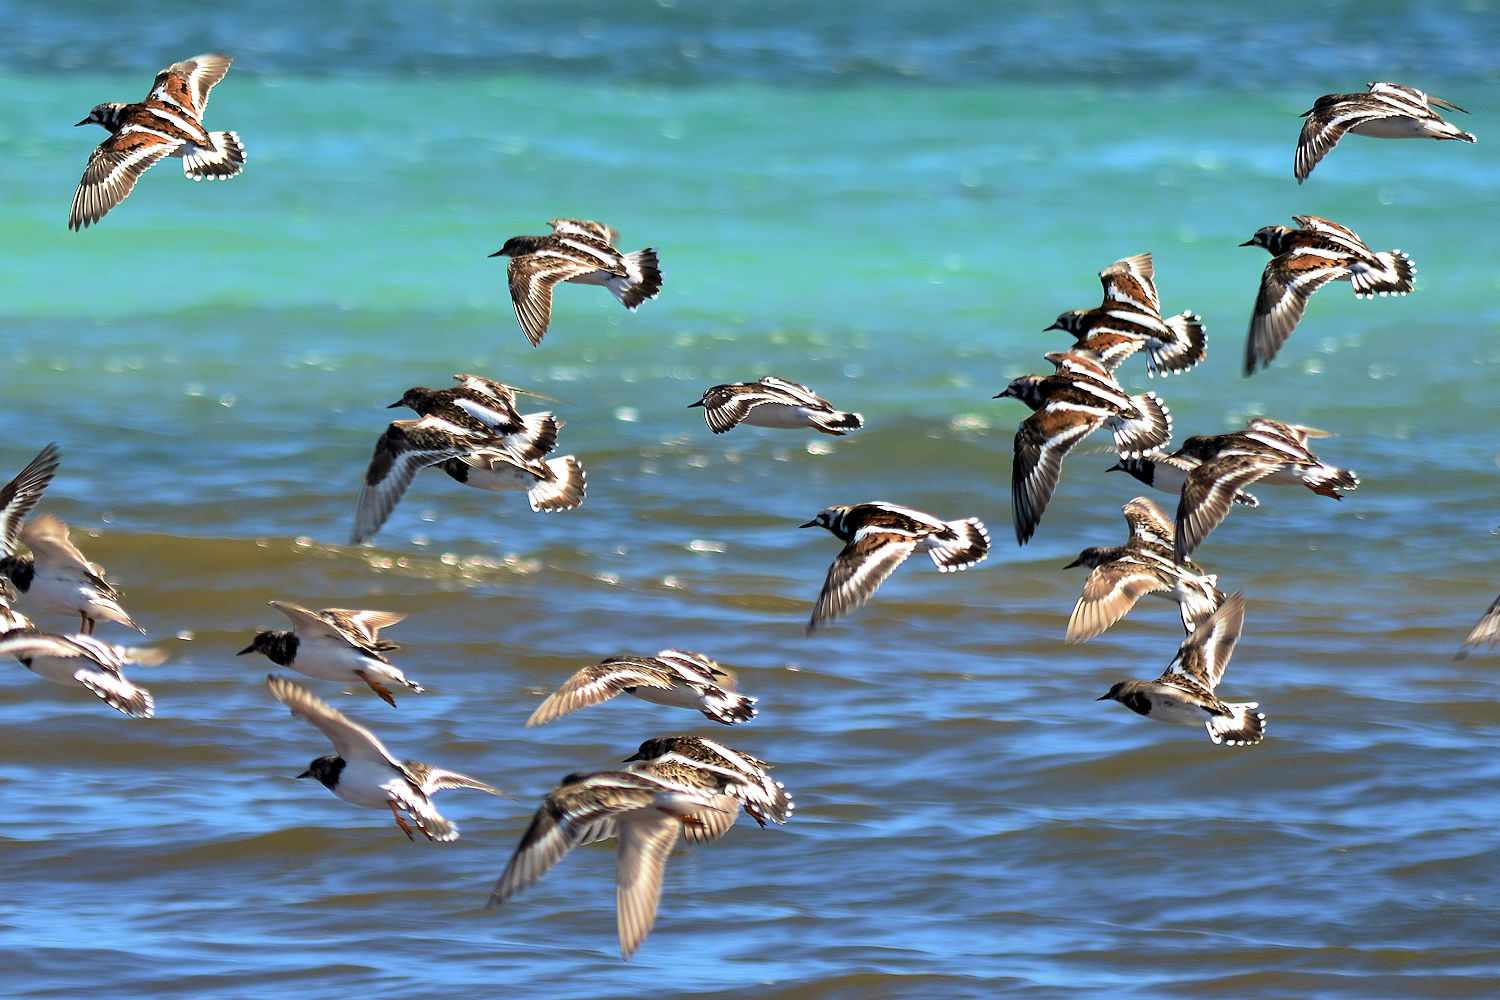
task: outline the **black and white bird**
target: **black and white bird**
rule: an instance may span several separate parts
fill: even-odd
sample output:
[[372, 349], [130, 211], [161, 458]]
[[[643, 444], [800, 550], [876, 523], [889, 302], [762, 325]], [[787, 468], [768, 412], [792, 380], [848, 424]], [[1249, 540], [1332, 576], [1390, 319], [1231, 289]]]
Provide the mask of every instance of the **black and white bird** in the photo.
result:
[[1066, 568], [1085, 566], [1092, 568], [1067, 625], [1066, 642], [1083, 643], [1103, 633], [1128, 613], [1141, 598], [1152, 593], [1178, 603], [1185, 632], [1190, 633], [1219, 606], [1224, 597], [1213, 574], [1206, 574], [1189, 560], [1177, 564], [1174, 555], [1174, 524], [1152, 500], [1139, 496], [1121, 507], [1130, 532], [1123, 546], [1085, 548]]
[[464, 485], [495, 492], [525, 491], [533, 511], [571, 510], [581, 504], [586, 493], [586, 473], [574, 455], [526, 462], [506, 447], [505, 439], [468, 429], [433, 415], [414, 420], [393, 421], [376, 444], [358, 500], [351, 544], [359, 545], [377, 533], [420, 470], [437, 465], [451, 478]]
[[336, 753], [315, 758], [297, 778], [314, 778], [340, 798], [360, 807], [389, 810], [398, 826], [409, 839], [415, 839], [413, 827], [430, 841], [449, 842], [459, 839], [458, 828], [439, 813], [431, 798], [438, 791], [464, 787], [499, 796], [499, 790], [474, 778], [417, 761], [398, 761], [370, 730], [348, 718], [297, 683], [275, 675], [267, 675], [267, 685], [271, 695], [288, 708], [291, 713], [319, 729], [331, 742]]
[[1341, 500], [1343, 494], [1359, 488], [1359, 478], [1351, 471], [1324, 462], [1308, 447], [1310, 438], [1328, 436], [1326, 431], [1264, 418], [1255, 418], [1244, 429], [1226, 434], [1189, 437], [1174, 457], [1184, 457], [1199, 463], [1185, 477], [1176, 514], [1174, 556], [1181, 563], [1228, 515], [1232, 504], [1245, 488], [1261, 480], [1280, 485], [1299, 485], [1330, 499]]
[[1273, 255], [1264, 270], [1247, 337], [1244, 372], [1247, 376], [1268, 365], [1297, 326], [1313, 293], [1331, 281], [1349, 281], [1357, 298], [1407, 294], [1413, 291], [1416, 268], [1409, 256], [1399, 250], [1373, 252], [1351, 229], [1317, 216], [1302, 215], [1293, 217], [1299, 228], [1276, 225], [1263, 227], [1240, 246], [1259, 246]]
[[1117, 260], [1098, 274], [1105, 290], [1102, 304], [1090, 310], [1074, 309], [1061, 313], [1047, 330], [1062, 330], [1075, 336], [1074, 347], [1094, 352], [1111, 372], [1141, 349], [1147, 352], [1148, 376], [1188, 372], [1206, 357], [1206, 333], [1200, 316], [1190, 311], [1163, 318], [1156, 286], [1152, 255], [1148, 252]]
[[734, 675], [703, 654], [668, 648], [652, 656], [616, 656], [580, 669], [535, 709], [524, 725], [531, 727], [546, 724], [581, 708], [602, 703], [624, 692], [656, 704], [695, 709], [711, 720], [726, 725], [748, 722], [757, 715], [756, 699], [736, 692]]
[[1294, 174], [1300, 185], [1347, 132], [1376, 138], [1452, 140], [1473, 143], [1477, 141], [1474, 136], [1443, 119], [1433, 108], [1468, 113], [1453, 103], [1408, 86], [1387, 82], [1369, 82], [1367, 92], [1324, 95], [1316, 100], [1312, 108], [1303, 114], [1305, 121], [1300, 133], [1294, 161]]
[[247, 156], [236, 132], [207, 130], [201, 121], [211, 90], [227, 73], [233, 59], [225, 55], [209, 52], [169, 66], [159, 71], [145, 100], [138, 103], [107, 102], [95, 106], [77, 126], [100, 125], [111, 134], [92, 153], [72, 202], [68, 226], [74, 232], [95, 223], [130, 194], [142, 174], [162, 157], [181, 157], [185, 175], [193, 181], [227, 179], [241, 173]]
[[1244, 601], [1241, 593], [1230, 594], [1213, 614], [1185, 639], [1163, 673], [1154, 681], [1128, 680], [1114, 684], [1099, 700], [1116, 700], [1136, 713], [1159, 721], [1192, 726], [1204, 726], [1214, 745], [1253, 746], [1263, 741], [1267, 724], [1257, 702], [1239, 703], [1222, 701], [1215, 693], [1243, 629]]
[[1015, 435], [1012, 480], [1014, 526], [1018, 543], [1024, 546], [1033, 535], [1059, 482], [1064, 457], [1090, 434], [1102, 426], [1111, 429], [1116, 450], [1125, 458], [1148, 454], [1162, 447], [1172, 436], [1172, 418], [1166, 405], [1152, 392], [1132, 396], [1125, 391], [1093, 352], [1075, 350], [1046, 356], [1058, 367], [1052, 376], [1027, 375], [1016, 378], [994, 398], [1016, 398], [1034, 412], [1019, 425]]
[[535, 395], [525, 390], [472, 375], [461, 374], [453, 376], [460, 383], [452, 388], [412, 387], [387, 408], [407, 407], [423, 417], [433, 417], [479, 435], [498, 438], [500, 444], [524, 462], [531, 462], [541, 458], [556, 448], [559, 429], [564, 425], [550, 411], [522, 415], [516, 407], [517, 394]]
[[518, 320], [532, 346], [539, 346], [549, 326], [554, 285], [564, 282], [603, 285], [629, 310], [634, 311], [643, 302], [656, 297], [663, 283], [655, 249], [649, 248], [627, 254], [615, 249], [616, 231], [600, 222], [570, 219], [553, 219], [548, 223], [554, 232], [546, 236], [514, 236], [490, 257], [510, 257], [508, 271], [510, 292]]
[[678, 783], [639, 771], [607, 771], [569, 775], [543, 800], [489, 898], [489, 907], [498, 906], [537, 881], [573, 848], [613, 837], [618, 840], [616, 869], [617, 931], [622, 958], [631, 958], [655, 923], [666, 860], [687, 826], [703, 827], [709, 817], [736, 816], [741, 802], [736, 796]]
[[31, 556], [9, 554], [0, 559], [0, 574], [6, 575], [20, 593], [22, 602], [45, 611], [79, 616], [81, 633], [93, 634], [98, 619], [114, 622], [144, 634], [146, 630], [134, 621], [122, 605], [122, 595], [106, 580], [104, 568], [88, 560], [71, 540], [68, 527], [54, 516], [44, 513], [21, 525], [18, 538], [30, 551]]
[[[645, 770], [657, 776], [692, 784], [694, 771], [701, 775], [700, 783], [740, 799], [745, 812], [763, 828], [770, 822], [785, 824], [795, 811], [795, 804], [782, 783], [771, 777], [771, 764], [713, 740], [695, 736], [672, 736], [649, 739], [641, 743], [635, 754], [625, 759], [631, 770]], [[718, 827], [712, 820], [725, 818], [715, 813], [706, 824], [686, 827], [685, 832], [691, 842]], [[733, 824], [734, 814], [729, 814], [723, 833]]]
[[391, 707], [397, 706], [390, 688], [398, 686], [415, 693], [422, 693], [425, 689], [391, 663], [386, 654], [400, 648], [395, 643], [380, 639], [380, 630], [396, 625], [406, 617], [403, 613], [367, 610], [329, 609], [314, 611], [291, 602], [274, 600], [267, 603], [289, 617], [292, 630], [265, 630], [257, 632], [249, 645], [236, 655], [261, 653], [277, 665], [295, 670], [307, 676], [346, 684], [363, 683]]
[[830, 567], [807, 628], [809, 632], [862, 606], [900, 564], [921, 546], [941, 573], [963, 571], [987, 558], [991, 541], [983, 523], [977, 517], [947, 521], [925, 512], [880, 501], [828, 507], [800, 527], [823, 527], [845, 543]]
[[1467, 635], [1460, 650], [1454, 659], [1465, 659], [1471, 651], [1481, 647], [1492, 648], [1496, 642], [1500, 640], [1500, 597], [1497, 597]]
[[129, 665], [152, 666], [165, 662], [166, 653], [155, 649], [129, 647], [107, 643], [85, 634], [67, 635], [43, 632], [30, 627], [20, 627], [0, 634], [0, 657], [11, 656], [37, 675], [55, 684], [86, 689], [117, 711], [131, 718], [151, 718], [154, 714], [154, 699], [147, 689], [133, 683], [124, 676], [124, 668]]
[[765, 376], [755, 382], [720, 384], [706, 389], [699, 401], [688, 407], [703, 407], [707, 426], [716, 434], [725, 433], [742, 423], [769, 428], [810, 428], [827, 435], [842, 436], [863, 426], [861, 414], [837, 410], [830, 402], [803, 385], [773, 376]]
[[[29, 564], [23, 560], [12, 560], [24, 521], [39, 502], [55, 476], [60, 462], [60, 453], [55, 443], [49, 443], [14, 477], [0, 489], [0, 579], [13, 584], [13, 575], [25, 576], [24, 567]], [[24, 590], [17, 583], [14, 587], [17, 596]]]

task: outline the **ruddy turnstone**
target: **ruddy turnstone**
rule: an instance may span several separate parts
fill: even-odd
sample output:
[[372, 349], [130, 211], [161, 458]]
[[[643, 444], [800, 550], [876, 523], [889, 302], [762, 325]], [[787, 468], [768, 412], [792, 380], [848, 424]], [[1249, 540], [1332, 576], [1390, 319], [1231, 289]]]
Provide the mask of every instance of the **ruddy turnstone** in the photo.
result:
[[1109, 426], [1120, 455], [1129, 458], [1151, 453], [1171, 439], [1172, 421], [1168, 408], [1153, 392], [1132, 396], [1126, 393], [1095, 353], [1076, 350], [1046, 356], [1058, 367], [1053, 376], [1027, 375], [1015, 379], [994, 398], [1017, 398], [1034, 412], [1020, 424], [1015, 435], [1012, 474], [1012, 494], [1015, 532], [1019, 544], [1025, 545], [1034, 533], [1057, 486], [1064, 457], [1096, 428]]
[[406, 617], [403, 613], [367, 610], [328, 609], [314, 611], [293, 603], [273, 600], [267, 603], [289, 617], [293, 627], [290, 631], [263, 630], [256, 633], [249, 645], [236, 655], [261, 653], [277, 665], [295, 670], [307, 676], [344, 683], [362, 682], [391, 707], [397, 707], [390, 686], [398, 685], [418, 694], [425, 689], [404, 675], [384, 654], [400, 648], [397, 644], [379, 638], [379, 632], [402, 621]]
[[1047, 330], [1060, 329], [1075, 336], [1075, 347], [1095, 352], [1110, 372], [1143, 347], [1147, 352], [1148, 376], [1188, 372], [1206, 357], [1206, 333], [1200, 317], [1189, 310], [1163, 319], [1154, 278], [1154, 265], [1150, 252], [1118, 260], [1098, 274], [1105, 290], [1101, 305], [1089, 310], [1075, 309], [1061, 313]]
[[1230, 595], [1211, 616], [1187, 637], [1163, 673], [1155, 681], [1127, 680], [1114, 684], [1107, 693], [1096, 700], [1115, 700], [1141, 715], [1161, 721], [1195, 726], [1204, 725], [1214, 745], [1253, 746], [1264, 740], [1266, 724], [1264, 714], [1257, 711], [1259, 704], [1223, 702], [1215, 693], [1243, 628], [1244, 604], [1242, 593]]
[[504, 438], [480, 434], [433, 415], [414, 420], [393, 421], [376, 444], [357, 504], [351, 544], [358, 545], [378, 532], [418, 471], [436, 465], [459, 483], [491, 491], [526, 491], [533, 511], [571, 510], [582, 503], [586, 490], [586, 478], [582, 465], [571, 455], [543, 461], [524, 461], [507, 448]]
[[424, 387], [412, 387], [387, 408], [407, 407], [424, 417], [430, 416], [480, 435], [498, 437], [505, 446], [523, 461], [535, 461], [555, 449], [562, 424], [550, 411], [521, 415], [516, 406], [516, 396], [527, 391], [476, 376], [456, 375], [459, 385], [453, 388], [435, 389]]
[[1359, 479], [1353, 472], [1323, 462], [1308, 446], [1309, 438], [1327, 436], [1327, 432], [1264, 418], [1256, 418], [1243, 430], [1221, 435], [1189, 437], [1173, 458], [1185, 457], [1198, 463], [1184, 478], [1176, 518], [1174, 553], [1180, 563], [1228, 516], [1232, 501], [1247, 486], [1261, 480], [1281, 485], [1299, 484], [1318, 494], [1336, 500], [1358, 488]]
[[946, 521], [922, 511], [878, 501], [849, 505], [830, 506], [799, 527], [823, 527], [846, 544], [831, 564], [807, 628], [808, 632], [863, 605], [893, 571], [921, 545], [940, 572], [962, 571], [980, 562], [988, 556], [990, 538], [984, 525], [977, 517]]
[[1313, 107], [1302, 115], [1306, 120], [1300, 134], [1294, 162], [1294, 174], [1300, 185], [1346, 132], [1378, 138], [1452, 140], [1475, 143], [1476, 137], [1444, 120], [1433, 107], [1466, 113], [1465, 109], [1445, 100], [1408, 86], [1386, 82], [1370, 82], [1366, 93], [1329, 94], [1318, 98]]
[[42, 632], [25, 625], [0, 635], [0, 656], [12, 656], [28, 669], [52, 683], [64, 686], [81, 686], [121, 713], [132, 718], [151, 718], [154, 713], [154, 701], [149, 691], [130, 682], [122, 673], [126, 665], [155, 666], [165, 661], [166, 655], [160, 650], [127, 647], [103, 642], [89, 635], [66, 635]]
[[348, 718], [297, 683], [275, 675], [267, 675], [269, 693], [297, 716], [319, 729], [329, 739], [337, 753], [314, 758], [298, 778], [313, 777], [341, 799], [365, 808], [389, 809], [397, 825], [409, 839], [414, 839], [413, 826], [430, 841], [451, 842], [459, 838], [458, 828], [438, 812], [431, 797], [441, 789], [468, 788], [499, 796], [499, 790], [474, 778], [417, 761], [397, 761], [370, 730]]
[[[770, 776], [771, 765], [762, 760], [714, 741], [694, 736], [673, 736], [649, 739], [641, 743], [635, 754], [625, 759], [631, 770], [645, 770], [659, 777], [685, 779], [694, 771], [709, 777], [712, 782], [704, 782], [705, 786], [740, 799], [747, 814], [764, 829], [768, 820], [782, 825], [791, 818], [795, 805], [783, 784]], [[709, 830], [714, 824], [688, 826], [685, 831], [689, 841], [698, 840], [700, 832]], [[725, 830], [733, 823], [734, 815], [730, 814]]]
[[1293, 216], [1299, 227], [1264, 226], [1240, 246], [1261, 246], [1272, 255], [1263, 272], [1247, 339], [1244, 372], [1247, 376], [1268, 365], [1299, 323], [1311, 295], [1330, 281], [1349, 280], [1357, 298], [1407, 294], [1413, 290], [1416, 268], [1409, 256], [1398, 249], [1374, 253], [1352, 230], [1318, 216]]
[[617, 836], [617, 924], [621, 956], [629, 959], [654, 925], [666, 860], [686, 826], [703, 826], [705, 817], [720, 814], [736, 815], [741, 802], [736, 797], [670, 781], [647, 773], [629, 770], [569, 775], [544, 799], [490, 896], [489, 907], [497, 906], [536, 882], [573, 847]]
[[1138, 496], [1121, 507], [1130, 532], [1124, 546], [1086, 548], [1066, 568], [1085, 566], [1092, 568], [1067, 626], [1066, 642], [1081, 643], [1100, 635], [1127, 614], [1141, 597], [1154, 593], [1179, 604], [1184, 630], [1189, 633], [1218, 607], [1224, 596], [1217, 588], [1217, 576], [1205, 573], [1189, 561], [1180, 564], [1174, 561], [1174, 525], [1167, 515], [1150, 499]]
[[863, 426], [861, 414], [837, 410], [825, 399], [803, 385], [773, 376], [766, 376], [755, 382], [720, 384], [707, 389], [698, 401], [688, 407], [704, 407], [706, 423], [714, 434], [722, 434], [743, 423], [756, 426], [775, 428], [810, 428], [831, 436], [842, 436]]
[[605, 286], [627, 309], [634, 311], [642, 302], [656, 297], [663, 283], [656, 253], [652, 247], [625, 255], [615, 248], [616, 232], [606, 225], [588, 220], [554, 219], [548, 223], [554, 232], [546, 236], [513, 236], [490, 257], [511, 257], [508, 270], [510, 291], [519, 323], [532, 346], [538, 346], [548, 329], [554, 286], [562, 281]]
[[91, 155], [72, 202], [68, 227], [75, 231], [95, 223], [129, 195], [141, 175], [164, 156], [181, 157], [185, 176], [195, 181], [232, 178], [242, 171], [247, 155], [235, 131], [207, 131], [201, 120], [211, 91], [230, 69], [232, 57], [210, 52], [169, 66], [158, 73], [145, 100], [138, 103], [106, 102], [95, 106], [77, 126], [98, 124], [111, 134]]
[[711, 659], [698, 653], [667, 648], [652, 656], [615, 656], [579, 670], [537, 707], [524, 725], [531, 727], [546, 724], [581, 708], [609, 700], [623, 692], [656, 704], [696, 709], [709, 719], [727, 725], [749, 722], [758, 713], [754, 706], [757, 699], [736, 693], [734, 676]]
[[89, 561], [71, 541], [68, 527], [54, 516], [44, 514], [31, 519], [20, 528], [19, 539], [31, 552], [30, 556], [8, 555], [0, 559], [0, 572], [7, 576], [26, 600], [52, 612], [79, 615], [81, 633], [91, 636], [99, 619], [115, 622], [143, 634], [147, 631], [134, 621], [121, 604], [121, 594], [106, 580], [104, 568]]

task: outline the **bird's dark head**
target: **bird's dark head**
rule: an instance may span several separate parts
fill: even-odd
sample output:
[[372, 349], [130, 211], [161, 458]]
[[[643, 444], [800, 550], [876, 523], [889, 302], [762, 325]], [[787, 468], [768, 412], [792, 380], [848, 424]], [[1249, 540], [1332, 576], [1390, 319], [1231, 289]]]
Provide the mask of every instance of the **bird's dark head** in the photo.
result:
[[1033, 410], [1037, 409], [1041, 404], [1041, 390], [1040, 386], [1045, 377], [1038, 375], [1025, 375], [1013, 379], [1006, 388], [992, 398], [1014, 398], [1024, 403]]
[[1096, 699], [1096, 701], [1103, 701], [1108, 700], [1121, 701], [1125, 692], [1128, 682], [1118, 682], [1113, 685], [1105, 694]]
[[306, 770], [296, 776], [298, 779], [309, 778], [315, 778], [328, 789], [333, 790], [346, 763], [343, 758], [335, 755], [326, 755], [313, 759]]
[[1082, 566], [1093, 568], [1097, 567], [1107, 559], [1110, 553], [1108, 549], [1101, 547], [1089, 547], [1081, 551], [1076, 559], [1066, 565], [1063, 569], [1070, 569]]
[[1279, 248], [1287, 233], [1293, 231], [1288, 227], [1279, 225], [1262, 227], [1248, 240], [1239, 245], [1243, 247], [1257, 246], [1267, 250], [1273, 254], [1280, 253]]
[[107, 102], [96, 105], [85, 118], [76, 123], [74, 127], [96, 124], [106, 128], [113, 128], [119, 117], [120, 110], [126, 105], [119, 102]]
[[398, 408], [405, 407], [422, 414], [426, 405], [435, 394], [435, 390], [424, 387], [414, 387], [406, 390], [400, 399], [388, 405], [387, 408]]
[[1082, 326], [1087, 311], [1080, 309], [1072, 309], [1059, 314], [1053, 324], [1045, 328], [1045, 331], [1060, 330], [1075, 334]]
[[533, 252], [537, 249], [542, 238], [533, 236], [516, 236], [508, 239], [500, 249], [488, 256], [493, 257], [498, 257], [502, 256], [511, 257], [521, 256]]
[[627, 763], [641, 761], [653, 760], [671, 752], [673, 741], [672, 737], [660, 737], [647, 740], [641, 743], [635, 754], [623, 760]]
[[846, 505], [837, 505], [828, 507], [821, 511], [811, 520], [800, 525], [799, 528], [822, 527], [837, 535], [841, 530], [844, 518], [850, 508]]
[[1149, 486], [1154, 485], [1156, 463], [1150, 458], [1130, 458], [1124, 459], [1109, 467], [1106, 471], [1120, 471], [1125, 472], [1144, 484]]
[[295, 650], [298, 640], [292, 632], [264, 630], [256, 633], [248, 646], [238, 652], [237, 657], [253, 653], [260, 653], [279, 665], [286, 666], [295, 656]]
[[1211, 460], [1214, 456], [1218, 449], [1218, 443], [1214, 437], [1209, 435], [1197, 435], [1186, 438], [1175, 454], [1201, 461]]

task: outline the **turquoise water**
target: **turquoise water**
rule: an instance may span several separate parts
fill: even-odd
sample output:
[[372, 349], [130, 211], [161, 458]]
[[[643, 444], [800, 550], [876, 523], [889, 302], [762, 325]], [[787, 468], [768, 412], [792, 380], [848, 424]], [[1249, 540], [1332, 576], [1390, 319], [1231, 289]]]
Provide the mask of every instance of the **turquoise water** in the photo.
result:
[[[65, 457], [45, 506], [68, 520], [174, 660], [140, 677], [157, 695], [159, 718], [135, 724], [18, 669], [0, 672], [0, 791], [8, 804], [0, 924], [6, 995], [401, 997], [545, 990], [557, 996], [1490, 996], [1498, 993], [1495, 659], [1450, 657], [1496, 590], [1497, 222], [1496, 11], [1393, 4], [1271, 5], [1239, 13], [1183, 4], [1005, 8], [865, 6], [857, 16], [785, 4], [696, 7], [184, 8], [175, 20], [121, 6], [0, 4], [0, 45], [4, 362], [0, 469], [16, 470], [49, 439]], [[1153, 676], [1177, 648], [1176, 609], [1156, 601], [1082, 648], [1060, 643], [1082, 577], [1059, 569], [1081, 548], [1123, 538], [1118, 506], [1141, 491], [1100, 453], [1075, 452], [1033, 544], [1016, 549], [1008, 519], [1014, 404], [989, 397], [1066, 341], [1042, 330], [1060, 310], [1097, 302], [1100, 266], [1149, 248], [1167, 310], [1196, 309], [1209, 325], [1209, 361], [1160, 385], [1182, 436], [1228, 429], [1255, 411], [1336, 431], [1319, 451], [1364, 481], [1342, 504], [1272, 486], [1204, 543], [1199, 560], [1250, 603], [1225, 696], [1260, 701], [1272, 724], [1266, 744], [1238, 754], [1092, 699], [1124, 676]], [[481, 905], [541, 796], [565, 773], [610, 765], [650, 735], [704, 731], [693, 714], [623, 700], [529, 732], [520, 726], [543, 693], [585, 662], [669, 645], [704, 650], [736, 669], [762, 711], [753, 725], [708, 734], [772, 761], [799, 804], [794, 822], [674, 856], [656, 930], [629, 966], [615, 954], [611, 852], [584, 849], [499, 911]], [[290, 780], [322, 746], [264, 694], [265, 662], [233, 657], [256, 628], [279, 626], [267, 599], [406, 610], [400, 664], [432, 690], [398, 709], [324, 690], [397, 749], [494, 781], [506, 798], [447, 796], [464, 838], [452, 847], [411, 846], [380, 817]], [[556, 396], [564, 443], [590, 470], [586, 505], [558, 516], [421, 476], [371, 549], [344, 548], [362, 469], [401, 389], [478, 371]], [[67, 232], [67, 204], [98, 131], [69, 127], [99, 100], [140, 98], [157, 66], [211, 47], [237, 55], [207, 119], [244, 137], [250, 165], [229, 184], [189, 184], [166, 162], [95, 230]], [[1324, 214], [1417, 261], [1416, 295], [1359, 303], [1342, 284], [1323, 290], [1272, 369], [1245, 381], [1239, 359], [1264, 254], [1235, 244], [1294, 213]], [[810, 639], [801, 628], [837, 542], [794, 527], [828, 504], [879, 498], [988, 521], [996, 548], [980, 569], [948, 578], [913, 560], [859, 613]], [[495, 247], [568, 214], [611, 222], [626, 248], [657, 247], [667, 280], [661, 298], [628, 315], [597, 289], [562, 289], [544, 346], [529, 349], [516, 324]], [[1290, 177], [1298, 117], [1317, 95], [1383, 77], [1414, 84], [1467, 106], [1478, 146], [1346, 139], [1300, 189]], [[746, 427], [717, 439], [687, 405], [708, 385], [770, 373], [800, 380], [867, 417], [866, 430], [838, 441]]]

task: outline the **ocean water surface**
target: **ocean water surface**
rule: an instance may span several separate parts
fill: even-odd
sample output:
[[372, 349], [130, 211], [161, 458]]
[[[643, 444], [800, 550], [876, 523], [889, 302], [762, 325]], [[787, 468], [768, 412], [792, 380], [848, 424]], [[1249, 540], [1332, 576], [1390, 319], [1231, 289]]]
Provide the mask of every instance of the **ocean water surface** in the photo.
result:
[[[20, 997], [502, 996], [795, 998], [1053, 996], [1418, 997], [1499, 995], [1500, 660], [1452, 654], [1500, 586], [1497, 439], [1500, 17], [1493, 5], [1271, 4], [1237, 12], [1176, 4], [863, 5], [858, 14], [795, 4], [198, 6], [0, 3], [0, 155], [3, 476], [55, 439], [64, 462], [43, 506], [68, 520], [172, 661], [137, 675], [157, 696], [158, 718], [135, 723], [17, 667], [0, 671], [1, 994]], [[1211, 347], [1198, 371], [1157, 384], [1182, 436], [1228, 430], [1258, 412], [1335, 431], [1318, 450], [1363, 479], [1343, 503], [1273, 486], [1219, 528], [1197, 554], [1250, 608], [1222, 693], [1263, 705], [1270, 738], [1240, 753], [1093, 700], [1118, 679], [1159, 673], [1181, 639], [1175, 608], [1154, 600], [1084, 647], [1060, 641], [1083, 576], [1061, 569], [1081, 548], [1123, 540], [1119, 505], [1144, 490], [1089, 447], [1075, 452], [1034, 542], [1018, 549], [1009, 520], [1011, 438], [1024, 408], [992, 395], [1067, 340], [1041, 330], [1063, 309], [1095, 305], [1101, 266], [1149, 248], [1166, 309], [1202, 313]], [[612, 850], [584, 848], [502, 909], [482, 904], [541, 797], [566, 773], [611, 766], [651, 735], [706, 734], [771, 761], [799, 804], [792, 824], [763, 831], [744, 821], [723, 842], [672, 857], [656, 929], [629, 965], [616, 952]], [[308, 682], [406, 755], [492, 780], [503, 799], [449, 792], [439, 802], [464, 835], [449, 847], [407, 843], [385, 818], [292, 779], [326, 744], [266, 696], [264, 659], [234, 656], [257, 628], [281, 627], [268, 599], [405, 611], [398, 664], [430, 689], [390, 708]], [[370, 548], [345, 547], [362, 471], [402, 389], [476, 371], [548, 394], [590, 479], [586, 505], [555, 516], [424, 473]], [[68, 201], [99, 130], [69, 127], [99, 101], [140, 99], [158, 66], [210, 48], [237, 56], [206, 118], [243, 136], [250, 163], [228, 184], [188, 184], [168, 160], [94, 230], [67, 232]], [[1321, 291], [1271, 370], [1241, 378], [1242, 343], [1265, 254], [1236, 244], [1295, 213], [1326, 215], [1417, 261], [1416, 294], [1361, 303], [1341, 284]], [[795, 527], [826, 505], [872, 498], [988, 522], [995, 548], [978, 569], [946, 577], [913, 558], [862, 611], [810, 638], [802, 630], [837, 540]], [[596, 289], [562, 288], [542, 347], [524, 343], [493, 249], [557, 216], [599, 218], [661, 253], [664, 293], [631, 315]], [[702, 650], [734, 668], [762, 714], [735, 730], [626, 698], [532, 731], [521, 726], [541, 696], [586, 662], [671, 645]], [[1300, 188], [1290, 176], [1299, 115], [1316, 96], [1377, 79], [1409, 82], [1468, 107], [1478, 146], [1346, 139]], [[866, 429], [842, 440], [746, 427], [716, 438], [689, 405], [707, 385], [773, 373], [804, 382], [866, 417]]]

